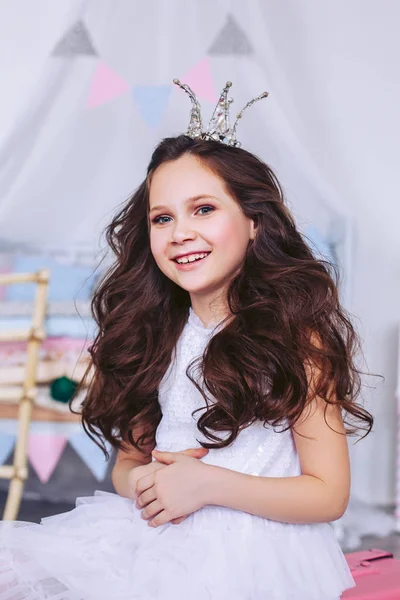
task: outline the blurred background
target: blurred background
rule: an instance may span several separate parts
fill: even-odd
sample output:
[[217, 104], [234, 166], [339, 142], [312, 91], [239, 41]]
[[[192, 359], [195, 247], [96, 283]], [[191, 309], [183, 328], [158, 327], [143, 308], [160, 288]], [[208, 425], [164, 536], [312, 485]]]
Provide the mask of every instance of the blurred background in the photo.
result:
[[[25, 462], [30, 469], [17, 518], [30, 521], [71, 508], [77, 496], [92, 494], [95, 489], [112, 490], [110, 479], [113, 457], [108, 462], [83, 431], [77, 416], [70, 413], [67, 403], [88, 364], [88, 350], [95, 331], [89, 307], [92, 290], [109, 261], [102, 232], [116, 210], [142, 181], [152, 150], [162, 137], [184, 133], [189, 122], [190, 100], [171, 80], [176, 77], [191, 86], [201, 102], [203, 118], [207, 123], [227, 79], [232, 81], [233, 113], [237, 112], [252, 98], [267, 90], [270, 96], [250, 109], [237, 128], [243, 147], [263, 158], [275, 170], [300, 229], [318, 254], [338, 264], [341, 274], [340, 296], [362, 339], [364, 354], [359, 367], [384, 377], [365, 377], [361, 400], [375, 418], [374, 431], [364, 440], [349, 438], [352, 467], [352, 496], [347, 514], [334, 525], [344, 548], [356, 548], [377, 534], [388, 547], [397, 547], [397, 484], [398, 374], [400, 263], [398, 177], [400, 129], [400, 40], [398, 33], [400, 6], [395, 0], [338, 0], [328, 3], [311, 0], [147, 0], [3, 0], [0, 4], [0, 472], [0, 509], [4, 508], [10, 484]], [[48, 285], [36, 279], [24, 284], [16, 274], [36, 273], [44, 268], [49, 277]], [[21, 419], [21, 396], [28, 407]], [[22, 490], [15, 481], [16, 505]], [[28, 387], [33, 399], [26, 401]]]

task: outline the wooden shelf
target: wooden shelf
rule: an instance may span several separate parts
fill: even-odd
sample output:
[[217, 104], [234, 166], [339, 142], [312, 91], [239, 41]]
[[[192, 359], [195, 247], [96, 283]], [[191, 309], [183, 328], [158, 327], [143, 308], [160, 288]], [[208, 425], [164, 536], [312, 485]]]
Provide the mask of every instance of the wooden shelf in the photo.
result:
[[[35, 405], [34, 404], [32, 412], [32, 421], [68, 422], [80, 422], [80, 415], [76, 415], [70, 412], [60, 412], [47, 408]], [[18, 405], [10, 403], [0, 403], [0, 419], [17, 419], [18, 415]]]

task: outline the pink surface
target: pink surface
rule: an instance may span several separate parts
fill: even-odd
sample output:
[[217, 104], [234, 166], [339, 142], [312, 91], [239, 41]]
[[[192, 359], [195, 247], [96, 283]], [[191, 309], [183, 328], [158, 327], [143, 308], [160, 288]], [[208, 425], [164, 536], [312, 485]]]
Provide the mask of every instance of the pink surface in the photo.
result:
[[[83, 349], [87, 350], [87, 348], [93, 343], [89, 340], [85, 340], [80, 338], [49, 337], [42, 342], [41, 348], [45, 350], [61, 350], [66, 351], [70, 350], [75, 351], [79, 351]], [[22, 350], [26, 349], [26, 342], [0, 342], [0, 353], [3, 351], [18, 350]]]
[[107, 102], [130, 91], [130, 87], [127, 81], [125, 80], [104, 63], [100, 63], [96, 70], [92, 80], [87, 101], [87, 107], [92, 108]]
[[348, 590], [341, 595], [342, 600], [400, 600], [400, 561], [392, 558], [389, 552], [375, 549], [347, 554], [346, 559], [349, 565], [357, 587]]
[[[201, 60], [193, 67], [181, 77], [179, 77], [181, 83], [186, 84], [192, 89], [199, 98], [212, 102], [217, 102], [219, 97], [215, 89], [214, 83], [210, 66], [210, 62], [208, 58], [205, 58]], [[224, 80], [223, 84], [225, 84]]]
[[68, 439], [64, 435], [54, 434], [41, 434], [30, 434], [28, 444], [28, 455], [29, 461], [42, 483], [47, 483], [63, 452]]

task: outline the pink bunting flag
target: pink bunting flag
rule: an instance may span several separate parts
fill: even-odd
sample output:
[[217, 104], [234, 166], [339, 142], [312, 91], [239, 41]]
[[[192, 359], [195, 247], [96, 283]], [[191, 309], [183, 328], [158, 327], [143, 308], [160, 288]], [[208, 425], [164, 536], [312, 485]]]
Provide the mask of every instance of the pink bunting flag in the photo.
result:
[[185, 74], [180, 77], [179, 78], [181, 82], [188, 85], [194, 91], [198, 98], [211, 102], [217, 102], [219, 97], [215, 90], [213, 79], [210, 66], [210, 60], [206, 57], [201, 60]]
[[28, 449], [28, 457], [31, 464], [42, 483], [47, 483], [57, 464], [65, 448], [67, 440], [64, 435], [50, 434], [29, 434]]
[[87, 101], [87, 107], [92, 108], [108, 102], [126, 93], [130, 93], [130, 85], [119, 75], [104, 63], [100, 63], [95, 72], [91, 84]]

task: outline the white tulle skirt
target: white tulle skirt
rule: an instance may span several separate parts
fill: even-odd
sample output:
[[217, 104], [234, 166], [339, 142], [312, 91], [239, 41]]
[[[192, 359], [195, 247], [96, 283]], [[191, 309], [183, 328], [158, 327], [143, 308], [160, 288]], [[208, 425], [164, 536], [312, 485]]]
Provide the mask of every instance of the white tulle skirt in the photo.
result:
[[75, 508], [71, 511], [43, 519], [40, 525], [22, 522], [0, 522], [0, 600], [269, 600], [338, 600], [344, 590], [355, 585], [331, 526], [327, 524], [302, 525], [278, 523], [222, 507], [208, 506], [191, 515], [179, 525], [168, 524], [155, 528], [149, 527], [132, 501], [111, 493], [97, 492], [92, 497], [78, 498]]

